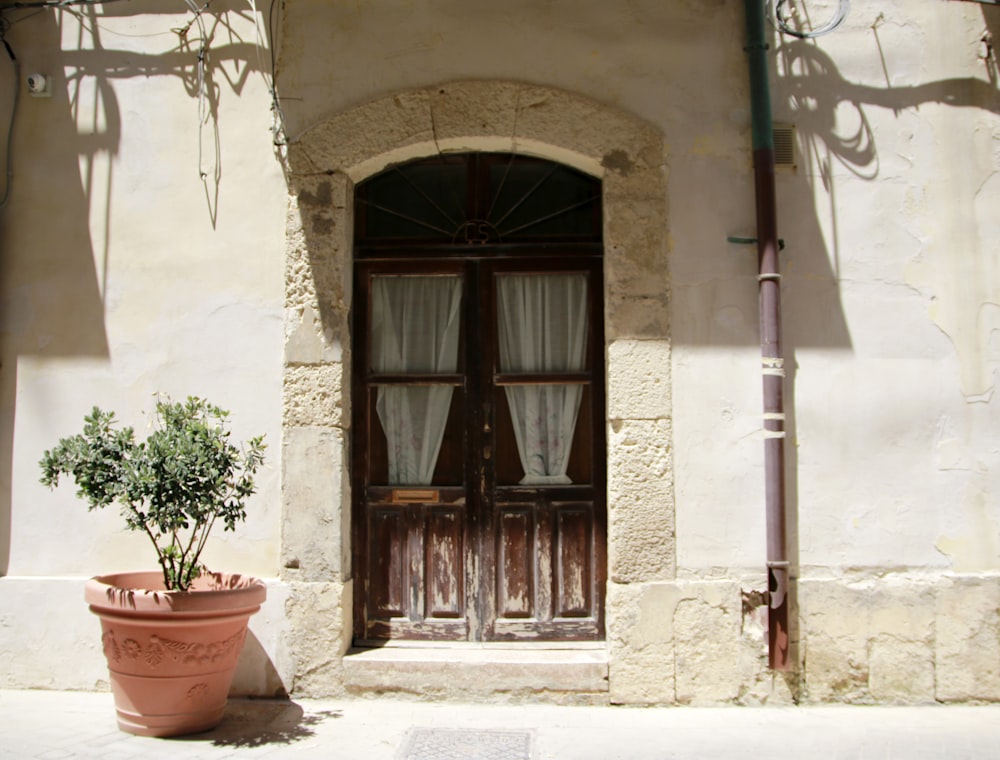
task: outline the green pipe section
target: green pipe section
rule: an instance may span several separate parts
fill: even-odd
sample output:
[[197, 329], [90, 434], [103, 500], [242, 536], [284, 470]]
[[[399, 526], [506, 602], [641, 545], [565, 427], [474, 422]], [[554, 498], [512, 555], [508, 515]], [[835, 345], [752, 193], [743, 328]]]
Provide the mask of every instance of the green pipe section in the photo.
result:
[[751, 94], [752, 142], [754, 150], [774, 147], [770, 96], [766, 52], [768, 48], [766, 40], [765, 17], [765, 0], [746, 0], [745, 5], [746, 27], [746, 45], [749, 67]]

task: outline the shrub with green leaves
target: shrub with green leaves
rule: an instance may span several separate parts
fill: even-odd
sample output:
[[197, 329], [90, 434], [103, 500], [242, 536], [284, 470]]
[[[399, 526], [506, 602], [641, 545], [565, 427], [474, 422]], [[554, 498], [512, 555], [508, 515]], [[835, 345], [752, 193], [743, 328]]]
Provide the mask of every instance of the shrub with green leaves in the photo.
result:
[[234, 530], [236, 523], [246, 520], [245, 502], [255, 492], [254, 475], [263, 462], [263, 436], [252, 438], [240, 448], [230, 443], [230, 433], [225, 425], [228, 412], [195, 396], [182, 403], [157, 397], [154, 429], [145, 441], [137, 442], [132, 427], [116, 428], [114, 413], [95, 408], [84, 420], [83, 433], [62, 439], [41, 458], [42, 484], [54, 489], [63, 473], [74, 478], [78, 496], [87, 502], [89, 511], [115, 503], [120, 504], [128, 529], [145, 532], [156, 548], [166, 589], [185, 591], [204, 569], [199, 557], [217, 520], [222, 520], [225, 530]]

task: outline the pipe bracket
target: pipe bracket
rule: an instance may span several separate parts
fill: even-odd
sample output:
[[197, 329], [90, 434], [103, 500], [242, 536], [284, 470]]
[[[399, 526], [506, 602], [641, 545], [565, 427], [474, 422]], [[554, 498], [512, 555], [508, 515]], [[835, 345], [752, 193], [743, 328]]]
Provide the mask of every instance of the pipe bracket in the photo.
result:
[[[731, 236], [727, 236], [727, 242], [740, 245], [757, 245], [758, 239], [754, 237], [750, 237], [730, 235]], [[785, 248], [785, 241], [783, 238], [779, 238], [778, 243], [779, 250], [783, 251]]]

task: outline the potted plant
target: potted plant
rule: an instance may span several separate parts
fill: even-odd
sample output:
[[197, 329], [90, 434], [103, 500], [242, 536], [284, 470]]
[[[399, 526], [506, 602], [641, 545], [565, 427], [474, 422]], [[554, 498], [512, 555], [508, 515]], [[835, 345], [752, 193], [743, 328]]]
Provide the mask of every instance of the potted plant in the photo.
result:
[[62, 439], [41, 458], [42, 484], [54, 489], [61, 475], [71, 476], [90, 511], [116, 502], [121, 508], [128, 529], [145, 533], [156, 549], [160, 571], [124, 573], [94, 577], [85, 586], [85, 599], [101, 620], [103, 649], [107, 659], [120, 729], [131, 733], [150, 736], [171, 736], [208, 730], [221, 722], [235, 666], [247, 631], [247, 622], [265, 599], [267, 589], [260, 579], [206, 571], [200, 558], [212, 528], [220, 521], [227, 531], [246, 519], [245, 502], [255, 492], [254, 475], [263, 462], [264, 438], [256, 436], [240, 447], [230, 443], [226, 411], [194, 396], [181, 403], [157, 396], [154, 428], [145, 441], [136, 441], [133, 427], [117, 428], [114, 414], [95, 408], [85, 419], [83, 433]]

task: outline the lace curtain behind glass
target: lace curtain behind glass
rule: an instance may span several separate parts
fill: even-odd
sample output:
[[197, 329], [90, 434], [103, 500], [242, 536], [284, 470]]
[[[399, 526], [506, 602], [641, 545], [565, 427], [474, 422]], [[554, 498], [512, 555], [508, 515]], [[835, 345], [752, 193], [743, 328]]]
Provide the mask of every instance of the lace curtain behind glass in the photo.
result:
[[[456, 372], [460, 322], [461, 280], [454, 276], [377, 276], [372, 280], [372, 369], [379, 374], [436, 374]], [[377, 392], [376, 410], [386, 436], [388, 453], [388, 482], [392, 485], [427, 485], [431, 483], [441, 445], [453, 393], [452, 385], [380, 385]]]
[[[502, 275], [497, 282], [501, 372], [522, 373], [571, 372], [584, 370], [587, 328], [587, 279], [583, 274], [549, 275]], [[582, 384], [538, 384], [507, 386], [506, 391], [518, 450], [524, 472], [523, 484], [563, 484], [572, 482], [566, 473], [582, 394]]]

